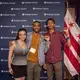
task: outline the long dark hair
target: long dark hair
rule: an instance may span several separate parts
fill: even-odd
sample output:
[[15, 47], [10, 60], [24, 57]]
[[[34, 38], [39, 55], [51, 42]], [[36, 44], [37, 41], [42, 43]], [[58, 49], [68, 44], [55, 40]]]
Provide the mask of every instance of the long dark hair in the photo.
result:
[[[27, 37], [27, 30], [24, 28], [20, 28], [17, 33], [16, 40], [17, 40], [21, 39], [19, 37], [19, 33], [20, 31], [24, 31], [26, 34]], [[26, 38], [25, 41], [26, 43]]]

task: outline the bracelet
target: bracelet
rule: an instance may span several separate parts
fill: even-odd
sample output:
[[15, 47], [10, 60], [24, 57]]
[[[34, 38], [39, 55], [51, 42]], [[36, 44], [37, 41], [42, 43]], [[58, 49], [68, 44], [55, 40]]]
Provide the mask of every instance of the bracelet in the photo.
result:
[[66, 37], [67, 40], [71, 38], [70, 37]]

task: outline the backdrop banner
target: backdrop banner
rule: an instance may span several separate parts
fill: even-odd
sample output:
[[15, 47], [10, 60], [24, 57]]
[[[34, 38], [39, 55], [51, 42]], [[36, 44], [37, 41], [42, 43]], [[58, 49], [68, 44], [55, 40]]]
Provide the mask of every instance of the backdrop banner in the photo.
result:
[[[13, 76], [10, 75], [8, 71], [8, 55], [9, 47], [8, 45], [10, 40], [14, 40], [15, 39], [17, 30], [23, 27], [24, 28], [26, 28], [30, 33], [32, 30], [32, 22], [37, 20], [41, 22], [41, 31], [43, 34], [46, 30], [46, 26], [45, 23], [48, 18], [52, 18], [55, 19], [56, 25], [56, 30], [61, 31], [63, 31], [64, 25], [64, 7], [65, 9], [64, 1], [66, 0], [0, 0], [0, 80], [13, 80]], [[42, 69], [41, 76], [41, 80], [47, 80], [47, 76], [46, 71]]]

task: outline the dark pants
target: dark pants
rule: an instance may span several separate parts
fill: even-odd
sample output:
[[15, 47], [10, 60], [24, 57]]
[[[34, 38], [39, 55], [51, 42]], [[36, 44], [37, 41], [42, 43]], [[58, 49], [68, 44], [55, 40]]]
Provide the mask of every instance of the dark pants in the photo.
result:
[[47, 62], [46, 65], [47, 63], [47, 68], [48, 80], [53, 80], [54, 73], [55, 75], [56, 80], [62, 80], [62, 62], [61, 61], [53, 64]]
[[35, 62], [28, 61], [27, 68], [27, 80], [40, 80], [40, 78], [41, 66], [37, 63], [33, 63]]

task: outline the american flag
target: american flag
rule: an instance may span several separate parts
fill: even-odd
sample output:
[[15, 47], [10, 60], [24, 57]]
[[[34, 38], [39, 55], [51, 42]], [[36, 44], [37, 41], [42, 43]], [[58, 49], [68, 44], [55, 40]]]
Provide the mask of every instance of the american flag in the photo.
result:
[[72, 17], [68, 9], [67, 8], [66, 16], [65, 14], [64, 21], [64, 27], [67, 27], [69, 31], [70, 35], [71, 45], [70, 49], [69, 47], [65, 46], [64, 51], [64, 63], [67, 68], [72, 76], [73, 76], [80, 73], [80, 29], [76, 22], [75, 21]]

